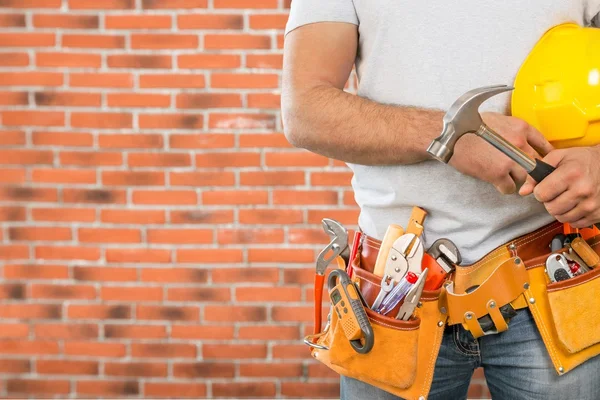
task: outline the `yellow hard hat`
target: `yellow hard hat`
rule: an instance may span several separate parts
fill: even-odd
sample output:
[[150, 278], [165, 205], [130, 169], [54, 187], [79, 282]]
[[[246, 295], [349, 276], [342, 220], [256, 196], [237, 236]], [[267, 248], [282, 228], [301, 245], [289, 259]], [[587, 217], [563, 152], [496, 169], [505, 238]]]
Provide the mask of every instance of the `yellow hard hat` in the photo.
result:
[[518, 71], [514, 84], [511, 103], [512, 115], [522, 119], [535, 127], [557, 148], [563, 148], [581, 146], [591, 146], [600, 144], [600, 29], [585, 27], [572, 23], [566, 23], [554, 27], [546, 32], [534, 47]]

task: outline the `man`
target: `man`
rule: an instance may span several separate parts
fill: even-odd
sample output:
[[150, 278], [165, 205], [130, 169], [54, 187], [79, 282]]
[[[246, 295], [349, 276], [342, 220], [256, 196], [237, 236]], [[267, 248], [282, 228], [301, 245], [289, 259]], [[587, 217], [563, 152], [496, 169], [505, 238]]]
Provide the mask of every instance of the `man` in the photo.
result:
[[[443, 236], [451, 239], [460, 249], [464, 264], [471, 264], [501, 244], [556, 220], [569, 223], [574, 227], [584, 227], [600, 221], [600, 147], [555, 150], [537, 130], [521, 120], [508, 116], [510, 92], [490, 99], [480, 108], [484, 122], [514, 144], [558, 169], [537, 186], [517, 164], [475, 135], [466, 135], [459, 140], [449, 167], [431, 158], [426, 151], [431, 141], [441, 133], [444, 112], [460, 95], [473, 88], [497, 84], [510, 84], [529, 51], [548, 28], [570, 20], [584, 26], [593, 22], [600, 11], [600, 0], [532, 0], [423, 2], [395, 0], [294, 0], [286, 30], [282, 106], [286, 138], [294, 145], [347, 163], [354, 173], [353, 187], [360, 210], [359, 227], [368, 235], [381, 240], [389, 224], [407, 222], [413, 205], [427, 209], [426, 245]], [[522, 308], [511, 321], [509, 331], [476, 340], [459, 325], [448, 328], [437, 361], [430, 399], [465, 399], [473, 369], [483, 367], [493, 399], [596, 399], [600, 397], [599, 356], [558, 378], [529, 311]], [[341, 377], [341, 399], [398, 399], [389, 393], [356, 380]], [[359, 78], [358, 97], [342, 91], [354, 64]]]

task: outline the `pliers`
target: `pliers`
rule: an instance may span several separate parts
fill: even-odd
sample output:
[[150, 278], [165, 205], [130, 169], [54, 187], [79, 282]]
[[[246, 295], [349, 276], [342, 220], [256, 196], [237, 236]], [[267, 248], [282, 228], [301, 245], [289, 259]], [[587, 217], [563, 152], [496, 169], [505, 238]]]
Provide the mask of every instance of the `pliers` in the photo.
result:
[[331, 237], [331, 242], [319, 253], [316, 264], [316, 271], [314, 289], [314, 303], [315, 309], [314, 332], [315, 335], [321, 332], [322, 306], [322, 296], [325, 274], [327, 268], [330, 263], [339, 256], [343, 259], [346, 265], [348, 265], [350, 253], [350, 249], [348, 245], [348, 233], [346, 228], [340, 223], [332, 219], [324, 218], [322, 221], [323, 230]]

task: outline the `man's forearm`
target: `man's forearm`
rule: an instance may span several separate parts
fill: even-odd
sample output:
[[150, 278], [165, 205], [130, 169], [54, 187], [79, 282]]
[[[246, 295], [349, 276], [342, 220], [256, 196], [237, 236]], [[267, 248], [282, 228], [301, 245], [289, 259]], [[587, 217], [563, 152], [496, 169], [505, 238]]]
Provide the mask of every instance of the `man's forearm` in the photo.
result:
[[319, 86], [305, 91], [292, 100], [283, 99], [283, 108], [285, 131], [289, 141], [294, 145], [325, 156], [351, 163], [369, 165], [411, 164], [432, 158], [426, 152], [430, 142], [440, 134], [444, 112], [408, 107], [381, 104], [342, 91], [330, 86]]

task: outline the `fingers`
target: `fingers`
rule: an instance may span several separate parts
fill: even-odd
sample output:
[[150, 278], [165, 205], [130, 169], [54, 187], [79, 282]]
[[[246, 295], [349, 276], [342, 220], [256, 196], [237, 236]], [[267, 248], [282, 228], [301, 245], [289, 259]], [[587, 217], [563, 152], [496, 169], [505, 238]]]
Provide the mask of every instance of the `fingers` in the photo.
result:
[[[558, 218], [566, 216], [572, 218], [577, 217], [579, 214], [575, 212], [575, 207], [576, 208], [579, 202], [579, 198], [575, 195], [573, 191], [569, 190], [561, 194], [554, 199], [544, 204], [547, 211], [552, 215]], [[574, 221], [576, 219], [569, 219], [570, 221]]]
[[506, 195], [515, 193], [517, 188], [514, 180], [512, 179], [510, 175], [506, 175], [505, 177], [498, 180], [494, 183], [494, 185], [499, 192]]
[[527, 134], [527, 142], [543, 157], [550, 153], [554, 148], [550, 142], [535, 128], [530, 125]]
[[[515, 164], [515, 165], [511, 170], [509, 174], [513, 181], [515, 185], [515, 191], [519, 189], [526, 181], [528, 177], [528, 175], [526, 171], [520, 166]], [[510, 192], [513, 193], [515, 192]]]
[[[546, 203], [552, 201], [558, 197], [559, 195], [567, 190], [569, 186], [569, 180], [558, 170], [547, 176], [543, 181], [538, 183], [533, 190], [534, 195], [537, 200]], [[556, 150], [551, 152], [545, 157], [544, 156], [543, 161], [550, 165], [555, 167], [558, 166], [564, 155], [564, 150]]]

